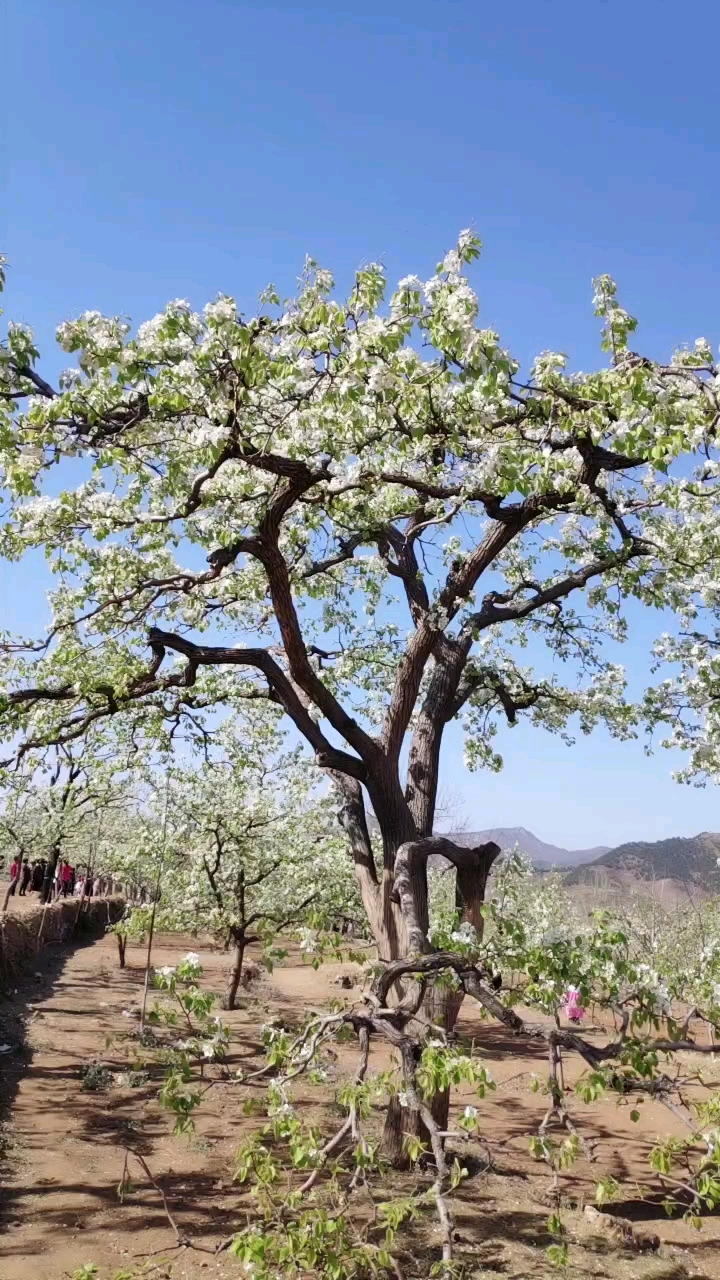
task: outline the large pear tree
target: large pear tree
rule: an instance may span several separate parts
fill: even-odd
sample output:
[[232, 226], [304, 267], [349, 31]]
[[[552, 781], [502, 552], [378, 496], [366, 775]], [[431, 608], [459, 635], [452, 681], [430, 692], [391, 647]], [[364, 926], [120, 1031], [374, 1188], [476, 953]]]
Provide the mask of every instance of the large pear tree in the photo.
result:
[[[4, 643], [1, 710], [7, 762], [49, 744], [75, 741], [108, 715], [174, 725], [240, 698], [267, 699], [283, 711], [335, 785], [365, 907], [384, 961], [427, 948], [427, 856], [442, 851], [457, 865], [459, 909], [476, 924], [495, 845], [468, 852], [433, 836], [443, 737], [453, 720], [463, 724], [469, 763], [499, 766], [492, 739], [498, 723], [525, 716], [555, 732], [605, 723], [618, 735], [633, 733], [636, 720], [615, 651], [643, 607], [691, 612], [719, 558], [716, 437], [720, 402], [718, 372], [705, 339], [659, 363], [629, 348], [636, 321], [620, 306], [610, 277], [595, 280], [595, 314], [601, 318], [604, 361], [591, 373], [568, 372], [564, 355], [544, 351], [525, 374], [492, 329], [482, 327], [466, 268], [480, 251], [476, 237], [465, 231], [428, 280], [405, 277], [388, 299], [381, 266], [360, 269], [346, 298], [335, 299], [332, 276], [309, 260], [295, 298], [285, 303], [269, 288], [254, 317], [243, 317], [231, 297], [221, 296], [198, 313], [178, 300], [133, 333], [125, 321], [92, 311], [59, 326], [58, 341], [77, 362], [53, 386], [40, 372], [32, 333], [11, 324], [0, 364], [0, 455], [6, 492], [0, 550], [11, 561], [42, 547], [57, 578], [46, 635]], [[368, 801], [382, 834], [382, 859], [376, 859], [368, 831]]]

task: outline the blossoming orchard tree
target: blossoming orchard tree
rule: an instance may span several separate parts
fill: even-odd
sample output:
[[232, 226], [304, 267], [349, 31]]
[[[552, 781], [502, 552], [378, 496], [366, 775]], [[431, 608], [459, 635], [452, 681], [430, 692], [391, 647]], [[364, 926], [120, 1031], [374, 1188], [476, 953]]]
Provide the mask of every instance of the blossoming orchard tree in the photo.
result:
[[[428, 280], [405, 277], [388, 299], [381, 266], [360, 269], [347, 298], [335, 299], [331, 274], [308, 261], [297, 298], [283, 305], [269, 288], [255, 317], [242, 317], [231, 297], [219, 297], [200, 313], [178, 300], [132, 334], [126, 322], [91, 311], [60, 326], [58, 340], [78, 361], [53, 387], [39, 372], [32, 333], [11, 324], [0, 367], [0, 445], [7, 495], [1, 552], [13, 561], [42, 546], [58, 579], [47, 636], [4, 645], [2, 714], [8, 756], [81, 738], [95, 722], [111, 715], [177, 722], [237, 698], [268, 699], [285, 713], [336, 787], [363, 900], [383, 961], [428, 949], [426, 858], [440, 851], [456, 864], [460, 912], [477, 925], [494, 844], [469, 851], [433, 836], [442, 743], [448, 724], [462, 721], [469, 764], [500, 767], [492, 745], [498, 722], [522, 717], [563, 733], [574, 718], [585, 732], [601, 721], [616, 735], [632, 734], [635, 717], [607, 644], [626, 638], [625, 603], [690, 610], [718, 558], [717, 479], [718, 373], [705, 339], [661, 364], [630, 349], [635, 322], [619, 304], [609, 276], [594, 281], [606, 362], [590, 373], [569, 373], [563, 355], [544, 351], [525, 375], [493, 330], [479, 326], [477, 298], [464, 274], [480, 243], [465, 231]], [[379, 866], [368, 835], [368, 801], [380, 827], [383, 850]]]
[[671, 726], [663, 745], [680, 748], [686, 753], [684, 767], [675, 774], [679, 780], [700, 786], [720, 781], [720, 629], [714, 625], [718, 592], [717, 569], [709, 564], [706, 583], [699, 602], [693, 601], [681, 612], [677, 632], [661, 636], [653, 648], [657, 665], [666, 667], [673, 673], [647, 691], [644, 702], [645, 717], [652, 728]]
[[[228, 751], [197, 768], [194, 764], [172, 768], [165, 841], [166, 845], [160, 919], [163, 929], [197, 931], [198, 923], [232, 949], [233, 958], [222, 1006], [234, 1009], [247, 946], [261, 942], [268, 965], [276, 954], [279, 934], [305, 925], [306, 947], [312, 945], [311, 919], [333, 923], [357, 916], [357, 891], [351, 879], [343, 873], [348, 854], [326, 797], [319, 796], [313, 770], [294, 753], [280, 753], [278, 733], [257, 730], [249, 741], [259, 756], [250, 759], [239, 735], [236, 742], [225, 732]], [[226, 728], [239, 728], [232, 720]]]
[[[130, 780], [127, 745], [120, 736], [95, 726], [82, 742], [64, 742], [25, 755], [20, 768], [0, 772], [0, 841], [12, 848], [20, 866], [15, 881], [20, 878], [23, 862], [29, 864], [31, 859], [41, 859], [46, 863], [40, 898], [44, 903], [51, 899], [56, 868], [61, 858], [71, 858], [73, 863], [103, 871], [103, 852], [109, 839], [114, 850], [126, 835], [131, 815], [128, 808]], [[3, 900], [6, 909], [12, 889], [12, 881]]]

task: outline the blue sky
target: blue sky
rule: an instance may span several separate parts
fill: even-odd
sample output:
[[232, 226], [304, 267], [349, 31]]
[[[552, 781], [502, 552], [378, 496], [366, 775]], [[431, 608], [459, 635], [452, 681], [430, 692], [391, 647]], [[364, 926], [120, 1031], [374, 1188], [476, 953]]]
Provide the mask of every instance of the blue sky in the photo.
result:
[[[642, 320], [637, 344], [654, 356], [701, 334], [720, 342], [718, 305], [720, 206], [718, 50], [720, 9], [704, 0], [684, 12], [664, 0], [516, 0], [512, 6], [476, 3], [271, 4], [174, 0], [6, 0], [2, 45], [9, 51], [4, 72], [11, 118], [5, 137], [6, 210], [1, 238], [12, 263], [6, 311], [33, 325], [45, 350], [60, 319], [91, 307], [141, 320], [178, 295], [200, 305], [219, 290], [234, 292], [247, 310], [268, 280], [290, 294], [307, 251], [335, 270], [341, 284], [363, 260], [383, 258], [391, 275], [429, 271], [463, 226], [474, 225], [486, 244], [476, 278], [484, 319], [524, 361], [540, 348], [565, 349], [579, 368], [598, 361], [597, 328], [590, 305], [590, 277], [604, 270], [618, 277], [623, 302]], [[720, 796], [670, 784], [668, 754], [645, 758], [640, 744], [612, 745], [597, 735], [570, 752], [556, 740], [519, 727], [501, 741], [507, 768], [501, 777], [464, 774], [458, 741], [449, 744], [446, 774], [472, 825], [526, 825], [548, 840], [575, 846], [720, 828]], [[10, 575], [11, 625], [27, 629], [37, 621], [36, 594], [22, 569]], [[636, 678], [643, 672], [645, 644], [626, 656]], [[49, 351], [44, 367], [51, 375], [65, 360]]]

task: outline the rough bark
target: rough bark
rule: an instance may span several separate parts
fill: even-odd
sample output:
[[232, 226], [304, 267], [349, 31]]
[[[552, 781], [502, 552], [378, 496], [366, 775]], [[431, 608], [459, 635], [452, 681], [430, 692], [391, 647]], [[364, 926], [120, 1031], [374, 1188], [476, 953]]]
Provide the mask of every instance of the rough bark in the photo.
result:
[[[406, 932], [408, 957], [427, 954], [432, 950], [427, 935], [429, 925], [428, 908], [427, 864], [429, 856], [443, 856], [456, 868], [456, 902], [462, 920], [470, 922], [481, 934], [483, 921], [481, 910], [490, 869], [501, 850], [493, 841], [473, 848], [464, 848], [443, 837], [427, 837], [403, 844], [398, 850], [395, 862], [395, 890], [399, 900]], [[395, 1167], [406, 1167], [407, 1159], [404, 1142], [407, 1135], [417, 1136], [426, 1144], [430, 1139], [418, 1110], [401, 1106], [398, 1098], [392, 1098], [387, 1112], [382, 1144], [384, 1152]], [[423, 1013], [428, 1020], [441, 1027], [446, 1034], [453, 1030], [462, 1002], [462, 992], [434, 983], [426, 994], [423, 1003]], [[430, 1107], [433, 1118], [442, 1131], [447, 1130], [450, 1098], [448, 1090], [433, 1097]]]
[[382, 1152], [393, 1168], [402, 1170], [409, 1167], [410, 1162], [405, 1144], [407, 1136], [419, 1136], [419, 1116], [400, 1104], [399, 1096], [390, 1096], [386, 1113], [382, 1139]]
[[222, 1005], [224, 1010], [235, 1010], [237, 993], [241, 980], [246, 942], [245, 937], [235, 937], [233, 963], [224, 995]]
[[55, 846], [52, 851], [51, 855], [46, 864], [45, 873], [40, 898], [41, 902], [45, 904], [49, 902], [52, 895], [52, 888], [57, 864], [60, 858], [61, 851], [60, 846]]
[[369, 791], [376, 811], [380, 816], [383, 841], [383, 867], [379, 877], [368, 828], [362, 788], [357, 780], [336, 771], [330, 773], [341, 799], [339, 819], [348, 836], [357, 879], [363, 903], [378, 951], [378, 958], [386, 963], [405, 955], [406, 937], [399, 903], [394, 892], [394, 864], [396, 850], [403, 840], [415, 838], [416, 834], [412, 820], [398, 783], [393, 784], [391, 771], [388, 767], [384, 778]]
[[444, 837], [438, 836], [407, 842], [398, 849], [395, 865], [395, 889], [399, 899], [408, 938], [408, 956], [426, 954], [431, 950], [427, 935], [429, 924], [427, 882], [427, 863], [430, 856], [442, 856], [456, 867], [456, 899], [462, 920], [470, 922], [481, 934], [483, 919], [481, 910], [488, 876], [493, 863], [500, 853], [500, 847], [493, 842], [470, 848], [462, 847]]
[[[341, 798], [340, 821], [347, 833], [361, 895], [381, 961], [386, 962], [431, 951], [427, 936], [429, 926], [427, 860], [432, 854], [444, 856], [456, 868], [456, 900], [462, 920], [469, 921], [481, 934], [484, 893], [490, 868], [501, 849], [491, 842], [468, 850], [442, 837], [419, 836], [409, 801], [402, 793], [392, 761], [387, 760], [384, 767], [368, 779], [367, 787], [381, 826], [383, 841], [383, 869], [379, 878], [368, 828], [362, 788], [358, 780], [333, 770], [331, 775]], [[441, 732], [434, 733], [429, 706], [425, 733], [416, 738], [414, 778], [408, 783], [419, 819], [431, 822], [434, 815]], [[383, 1150], [395, 1168], [407, 1166], [406, 1137], [411, 1134], [426, 1142], [429, 1136], [418, 1111], [401, 1105], [398, 1098], [390, 1098], [383, 1138]], [[424, 1000], [424, 1018], [448, 1033], [454, 1029], [463, 994], [433, 983]], [[457, 672], [462, 664], [458, 658], [456, 670], [443, 669], [432, 697], [445, 703], [455, 693]], [[430, 1108], [436, 1122], [444, 1132], [448, 1124], [449, 1092], [434, 1097]], [[398, 987], [394, 998], [401, 999], [404, 991]]]
[[[430, 1144], [430, 1134], [418, 1109], [412, 1106], [401, 1104], [399, 1096], [395, 1095], [390, 1098], [386, 1113], [381, 1144], [383, 1154], [395, 1169], [408, 1169], [410, 1162], [407, 1147], [407, 1138], [416, 1138], [429, 1148]], [[443, 1133], [447, 1131], [449, 1113], [450, 1091], [446, 1090], [435, 1095], [430, 1102], [429, 1107], [433, 1119]]]
[[441, 748], [445, 726], [454, 714], [458, 688], [467, 660], [471, 642], [470, 636], [455, 641], [444, 635], [437, 643], [434, 656], [434, 666], [426, 694], [418, 714], [410, 745], [406, 791], [406, 799], [420, 836], [432, 836], [435, 819]]
[[[380, 825], [383, 842], [383, 868], [379, 878], [369, 834], [361, 781], [338, 771], [331, 772], [341, 798], [340, 820], [347, 833], [361, 895], [381, 962], [390, 963], [397, 959], [429, 952], [427, 861], [432, 854], [440, 854], [454, 865], [456, 872], [456, 900], [461, 920], [470, 922], [480, 935], [483, 923], [482, 908], [489, 869], [501, 850], [493, 843], [468, 850], [432, 833], [436, 805], [441, 743], [445, 725], [456, 712], [458, 688], [467, 660], [472, 637], [454, 640], [436, 633], [427, 652], [433, 651], [434, 667], [412, 738], [405, 794], [399, 783], [398, 753], [407, 719], [406, 696], [398, 679], [379, 757], [363, 750], [366, 773], [364, 783]], [[426, 1141], [429, 1136], [418, 1111], [400, 1105], [399, 1099], [392, 1097], [387, 1114], [382, 1148], [395, 1167], [406, 1166], [405, 1138], [409, 1133]], [[424, 996], [423, 1017], [449, 1034], [454, 1028], [462, 1001], [462, 993], [434, 982]], [[431, 1101], [432, 1116], [443, 1131], [447, 1129], [450, 1093], [442, 1093]], [[410, 591], [409, 599], [420, 631], [425, 603]], [[403, 678], [410, 687], [418, 675], [415, 657], [409, 654]], [[406, 588], [414, 582], [411, 565], [401, 566]], [[403, 999], [403, 986], [396, 984], [393, 999]]]

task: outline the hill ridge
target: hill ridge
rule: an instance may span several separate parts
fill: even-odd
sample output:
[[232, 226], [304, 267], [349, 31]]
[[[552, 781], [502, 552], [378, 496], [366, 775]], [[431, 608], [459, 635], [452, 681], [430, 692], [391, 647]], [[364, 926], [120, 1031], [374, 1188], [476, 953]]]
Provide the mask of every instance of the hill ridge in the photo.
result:
[[692, 836], [674, 836], [655, 841], [629, 841], [605, 852], [595, 859], [575, 868], [566, 878], [569, 885], [597, 882], [598, 877], [603, 873], [612, 880], [613, 874], [631, 875], [640, 880], [673, 880], [712, 892], [720, 892], [720, 833], [704, 831]]
[[609, 850], [611, 846], [599, 845], [588, 849], [570, 850], [544, 842], [525, 827], [497, 827], [480, 830], [464, 831], [448, 833], [448, 837], [460, 845], [473, 846], [493, 840], [504, 850], [519, 847], [539, 868], [546, 869], [553, 866], [566, 868], [592, 861]]

